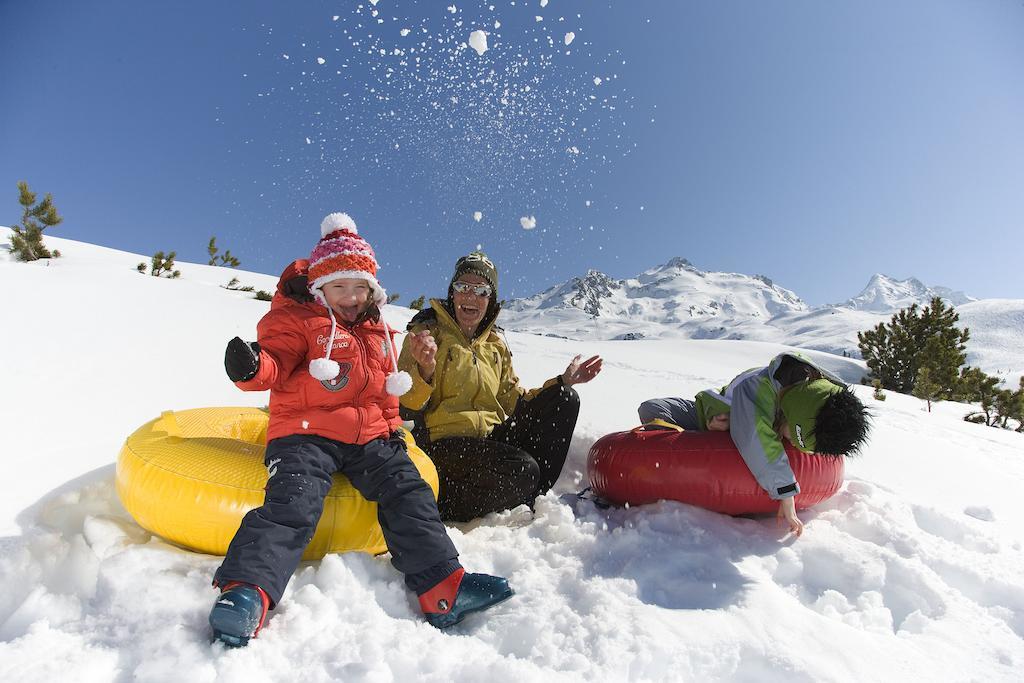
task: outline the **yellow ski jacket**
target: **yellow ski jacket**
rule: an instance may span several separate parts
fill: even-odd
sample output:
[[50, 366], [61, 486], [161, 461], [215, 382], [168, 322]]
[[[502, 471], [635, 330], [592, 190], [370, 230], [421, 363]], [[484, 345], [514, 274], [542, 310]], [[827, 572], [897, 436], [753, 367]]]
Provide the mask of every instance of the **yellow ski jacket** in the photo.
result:
[[405, 338], [399, 360], [399, 368], [408, 372], [413, 378], [413, 388], [400, 398], [401, 406], [414, 411], [421, 411], [432, 442], [447, 437], [461, 436], [486, 437], [495, 426], [505, 421], [514, 411], [518, 400], [529, 400], [543, 389], [559, 382], [559, 377], [550, 379], [540, 388], [528, 391], [522, 388], [512, 366], [510, 351], [495, 327], [496, 314], [483, 323], [483, 328], [473, 340], [468, 339], [440, 300], [431, 299], [430, 308], [422, 311], [413, 318], [408, 327], [410, 334], [429, 329], [438, 347], [435, 372], [429, 384], [421, 377], [417, 363], [411, 354], [410, 335]]

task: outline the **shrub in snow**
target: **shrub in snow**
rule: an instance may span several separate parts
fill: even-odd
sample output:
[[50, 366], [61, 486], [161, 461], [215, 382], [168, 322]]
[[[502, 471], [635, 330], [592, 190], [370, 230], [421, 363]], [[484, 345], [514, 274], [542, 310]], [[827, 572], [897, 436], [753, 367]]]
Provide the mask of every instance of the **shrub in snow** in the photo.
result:
[[233, 277], [226, 285], [222, 285], [223, 288], [234, 291], [251, 292], [255, 290], [254, 286], [239, 286], [240, 282], [238, 278]]
[[165, 255], [161, 250], [152, 256], [150, 275], [157, 277], [161, 277], [176, 278], [180, 277], [180, 271], [173, 269], [176, 252], [172, 251]]
[[207, 265], [214, 265], [230, 267], [237, 267], [241, 264], [238, 259], [230, 254], [230, 250], [225, 250], [223, 254], [219, 254], [219, 248], [215, 245], [215, 236], [210, 239], [207, 249], [210, 258]]
[[425, 303], [425, 295], [422, 295], [415, 299], [410, 302], [409, 307], [414, 310], [423, 310]]
[[61, 223], [63, 219], [57, 212], [52, 202], [52, 197], [48, 192], [41, 202], [36, 202], [36, 193], [31, 192], [26, 182], [20, 181], [17, 185], [19, 192], [19, 202], [24, 209], [21, 223], [12, 227], [11, 246], [12, 251], [20, 261], [32, 261], [44, 258], [58, 257], [60, 253], [47, 250], [42, 241], [43, 230]]
[[254, 298], [258, 300], [265, 301], [271, 301], [273, 297], [271, 293], [264, 290], [257, 290]]
[[874, 389], [873, 398], [880, 401], [885, 401], [887, 397], [883, 391], [881, 381], [877, 379], [872, 381], [872, 385]]

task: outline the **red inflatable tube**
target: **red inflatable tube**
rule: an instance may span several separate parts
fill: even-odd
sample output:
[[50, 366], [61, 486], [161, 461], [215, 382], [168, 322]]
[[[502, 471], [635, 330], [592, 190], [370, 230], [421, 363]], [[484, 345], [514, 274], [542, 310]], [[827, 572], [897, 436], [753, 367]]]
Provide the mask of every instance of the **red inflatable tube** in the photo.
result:
[[[779, 507], [756, 482], [727, 432], [684, 432], [636, 429], [631, 431], [613, 433], [600, 438], [590, 449], [587, 461], [587, 473], [593, 489], [598, 496], [616, 505], [649, 503], [661, 500], [674, 500], [730, 515], [774, 513]], [[840, 457], [804, 454], [786, 442], [787, 457], [802, 490], [795, 502], [798, 509], [810, 507], [833, 496], [841, 486], [844, 478], [844, 459]]]

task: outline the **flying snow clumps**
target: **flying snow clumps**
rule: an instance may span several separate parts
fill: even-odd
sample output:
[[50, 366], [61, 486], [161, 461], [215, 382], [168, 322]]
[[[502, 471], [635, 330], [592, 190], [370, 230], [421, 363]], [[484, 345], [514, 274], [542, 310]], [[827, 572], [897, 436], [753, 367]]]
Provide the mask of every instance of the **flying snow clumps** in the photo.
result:
[[480, 222], [482, 219], [482, 215], [483, 215], [481, 211], [475, 211], [473, 215], [473, 217], [476, 222]]
[[567, 46], [571, 44], [575, 38], [575, 32], [567, 32], [564, 37], [564, 44]]
[[524, 216], [520, 218], [520, 224], [524, 230], [533, 230], [536, 226], [536, 220], [534, 216]]
[[403, 37], [408, 36], [411, 31], [411, 30], [407, 28], [404, 28], [400, 30], [400, 35]]
[[601, 85], [602, 81], [603, 80], [599, 77], [594, 77], [593, 81], [596, 86], [597, 86]]
[[540, 0], [540, 7], [543, 8], [547, 6], [548, 2], [548, 0]]
[[487, 39], [487, 32], [480, 30], [476, 30], [471, 33], [469, 40], [469, 45], [481, 56], [488, 50]]
[[323, 57], [317, 57], [317, 60], [316, 60], [319, 65], [323, 65], [327, 62], [326, 61]]

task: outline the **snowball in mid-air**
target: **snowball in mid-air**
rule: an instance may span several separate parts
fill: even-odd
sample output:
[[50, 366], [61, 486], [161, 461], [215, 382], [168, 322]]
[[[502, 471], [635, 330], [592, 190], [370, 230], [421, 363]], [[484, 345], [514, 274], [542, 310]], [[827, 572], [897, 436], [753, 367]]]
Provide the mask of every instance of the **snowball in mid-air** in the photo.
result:
[[482, 212], [480, 211], [475, 211], [473, 215], [473, 217], [476, 222], [480, 222], [482, 219]]
[[476, 30], [471, 33], [469, 40], [469, 44], [479, 55], [483, 55], [488, 50], [487, 39], [487, 32], [480, 30]]
[[403, 37], [407, 36], [411, 32], [409, 28], [404, 28], [400, 30], [400, 35]]
[[524, 216], [520, 218], [520, 223], [523, 229], [528, 230], [533, 230], [536, 226], [536, 220], [534, 216]]
[[564, 44], [567, 46], [571, 44], [575, 38], [575, 32], [567, 32], [564, 37]]
[[540, 0], [540, 5], [543, 9], [548, 4], [548, 0]]
[[326, 60], [322, 57], [317, 57], [317, 63], [320, 65], [322, 65], [326, 63]]
[[594, 77], [593, 81], [595, 85], [599, 86], [602, 82], [602, 79], [599, 77]]

